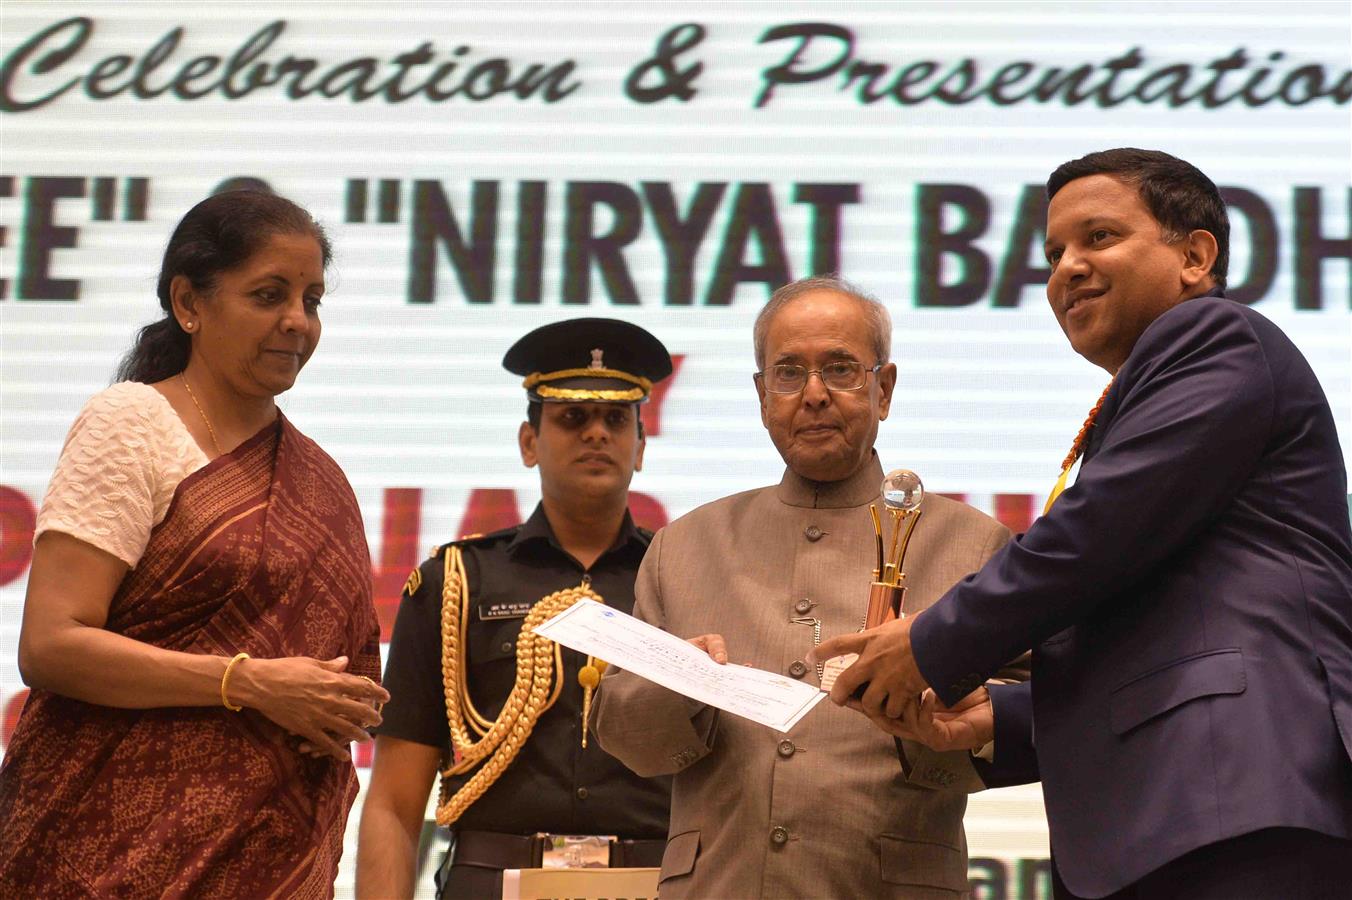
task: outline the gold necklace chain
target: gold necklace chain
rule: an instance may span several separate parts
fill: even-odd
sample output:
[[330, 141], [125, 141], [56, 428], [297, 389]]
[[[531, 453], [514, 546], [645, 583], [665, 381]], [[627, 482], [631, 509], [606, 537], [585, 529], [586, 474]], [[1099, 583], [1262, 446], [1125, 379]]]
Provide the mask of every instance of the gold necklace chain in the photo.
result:
[[217, 456], [223, 455], [220, 445], [213, 427], [200, 404], [186, 379], [185, 373], [180, 373], [180, 378], [193, 403], [207, 427], [215, 449]]

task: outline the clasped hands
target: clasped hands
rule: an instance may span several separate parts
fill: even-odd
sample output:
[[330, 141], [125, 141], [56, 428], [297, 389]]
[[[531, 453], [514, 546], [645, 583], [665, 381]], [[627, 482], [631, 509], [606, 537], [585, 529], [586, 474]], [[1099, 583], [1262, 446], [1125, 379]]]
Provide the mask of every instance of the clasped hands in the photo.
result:
[[863, 712], [879, 729], [896, 737], [917, 741], [937, 751], [979, 749], [994, 738], [994, 714], [988, 693], [983, 686], [949, 707], [942, 704], [921, 674], [912, 651], [910, 633], [914, 621], [914, 617], [894, 620], [866, 631], [834, 637], [824, 641], [809, 654], [809, 661], [816, 663], [855, 652], [859, 659], [839, 674], [829, 695], [833, 703]]
[[298, 752], [311, 757], [330, 757], [344, 762], [350, 759], [349, 743], [370, 740], [367, 729], [381, 723], [380, 707], [389, 699], [389, 693], [371, 679], [348, 673], [349, 657], [342, 656], [329, 660], [295, 657], [244, 660], [237, 668], [231, 682], [231, 693], [240, 702], [256, 709], [294, 737]]

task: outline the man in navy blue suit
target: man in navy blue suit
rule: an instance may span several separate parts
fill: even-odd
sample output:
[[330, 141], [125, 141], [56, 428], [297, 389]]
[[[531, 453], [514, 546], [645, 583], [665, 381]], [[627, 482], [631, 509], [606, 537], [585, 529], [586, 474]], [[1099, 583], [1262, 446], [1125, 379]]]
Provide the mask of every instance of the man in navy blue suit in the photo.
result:
[[[1278, 328], [1245, 306], [1223, 298], [1230, 226], [1215, 184], [1191, 165], [1161, 152], [1119, 148], [1063, 164], [1048, 180], [1048, 301], [1075, 351], [1114, 376], [1066, 464], [1058, 493], [1078, 455], [1083, 457], [1075, 481], [1030, 528], [923, 613], [870, 631], [825, 641], [813, 656], [861, 655], [837, 680], [831, 699], [858, 707], [883, 729], [942, 749], [994, 747], [984, 773], [990, 785], [1043, 781], [1058, 896], [1133, 898], [1352, 897], [1352, 532], [1345, 506], [1346, 474], [1330, 408], [1306, 360]], [[1028, 684], [983, 686], [991, 672], [1029, 647], [1035, 650]]]

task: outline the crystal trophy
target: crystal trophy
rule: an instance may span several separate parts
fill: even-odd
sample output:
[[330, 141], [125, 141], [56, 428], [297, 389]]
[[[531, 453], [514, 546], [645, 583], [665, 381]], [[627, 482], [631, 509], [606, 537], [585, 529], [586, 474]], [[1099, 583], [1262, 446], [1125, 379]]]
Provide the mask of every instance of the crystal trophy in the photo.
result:
[[924, 493], [923, 483], [917, 474], [910, 470], [899, 469], [888, 473], [882, 484], [883, 501], [891, 526], [890, 544], [885, 540], [883, 522], [875, 503], [870, 505], [876, 539], [876, 560], [864, 624], [865, 629], [873, 628], [903, 616], [906, 587], [903, 565], [908, 544], [920, 516]]

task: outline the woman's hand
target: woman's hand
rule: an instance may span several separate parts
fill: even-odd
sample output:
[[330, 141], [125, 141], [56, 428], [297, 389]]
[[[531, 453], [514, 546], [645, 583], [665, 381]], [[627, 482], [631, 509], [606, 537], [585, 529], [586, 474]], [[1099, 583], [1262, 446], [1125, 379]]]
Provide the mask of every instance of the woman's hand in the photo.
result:
[[313, 755], [327, 755], [343, 761], [350, 759], [347, 747], [350, 742], [370, 740], [366, 729], [382, 722], [377, 706], [390, 699], [387, 691], [369, 679], [344, 673], [349, 658], [341, 656], [332, 660], [318, 660], [307, 657], [292, 657], [277, 659], [245, 659], [235, 665], [227, 690], [231, 701], [257, 710], [273, 722], [302, 739], [301, 751]]

